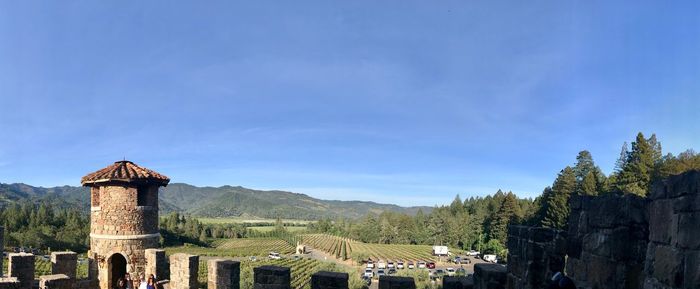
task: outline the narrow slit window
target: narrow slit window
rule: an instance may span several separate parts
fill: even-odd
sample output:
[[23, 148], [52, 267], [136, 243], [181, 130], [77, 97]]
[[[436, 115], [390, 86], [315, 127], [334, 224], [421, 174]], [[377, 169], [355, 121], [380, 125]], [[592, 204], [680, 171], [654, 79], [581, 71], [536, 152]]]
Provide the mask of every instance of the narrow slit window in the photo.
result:
[[91, 193], [92, 207], [99, 207], [100, 205], [100, 188], [98, 187], [92, 187], [91, 189]]
[[140, 186], [138, 187], [137, 188], [137, 206], [148, 206], [148, 201], [147, 203], [148, 197], [148, 187], [146, 186]]

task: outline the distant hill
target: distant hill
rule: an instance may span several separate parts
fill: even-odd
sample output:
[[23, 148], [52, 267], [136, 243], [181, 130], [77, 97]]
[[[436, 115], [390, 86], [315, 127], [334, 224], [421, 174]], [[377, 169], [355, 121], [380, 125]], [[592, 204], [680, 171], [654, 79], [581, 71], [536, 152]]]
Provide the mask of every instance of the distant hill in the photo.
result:
[[[161, 214], [175, 211], [203, 217], [224, 217], [251, 216], [263, 218], [307, 219], [312, 220], [327, 217], [338, 217], [359, 218], [369, 213], [379, 214], [384, 211], [398, 212], [413, 215], [420, 209], [427, 213], [431, 211], [433, 207], [402, 207], [397, 205], [360, 201], [344, 201], [316, 199], [304, 194], [282, 191], [266, 191], [250, 189], [238, 186], [206, 187], [198, 187], [182, 183], [173, 183], [160, 190], [160, 204]], [[0, 205], [24, 200], [37, 201], [47, 200], [58, 206], [77, 206], [87, 210], [89, 203], [88, 188], [67, 186], [49, 188], [35, 187], [24, 184], [0, 184]]]

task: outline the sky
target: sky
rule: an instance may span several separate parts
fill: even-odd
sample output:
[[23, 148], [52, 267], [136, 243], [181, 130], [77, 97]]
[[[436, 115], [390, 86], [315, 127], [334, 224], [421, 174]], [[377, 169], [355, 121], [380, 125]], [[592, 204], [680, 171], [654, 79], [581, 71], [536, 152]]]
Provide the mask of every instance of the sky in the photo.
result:
[[700, 1], [263, 1], [11, 1], [0, 3], [0, 182], [42, 186], [79, 185], [80, 177], [124, 158], [169, 176], [171, 181], [203, 186], [239, 185], [251, 188], [288, 190], [326, 199], [378, 201], [408, 206], [447, 204], [458, 194], [463, 198], [489, 195], [500, 189], [525, 197], [537, 197], [565, 166], [574, 164], [577, 152], [588, 149], [605, 173], [611, 172], [623, 142], [633, 141], [637, 132], [656, 133], [665, 152], [678, 153], [690, 148], [700, 149]]

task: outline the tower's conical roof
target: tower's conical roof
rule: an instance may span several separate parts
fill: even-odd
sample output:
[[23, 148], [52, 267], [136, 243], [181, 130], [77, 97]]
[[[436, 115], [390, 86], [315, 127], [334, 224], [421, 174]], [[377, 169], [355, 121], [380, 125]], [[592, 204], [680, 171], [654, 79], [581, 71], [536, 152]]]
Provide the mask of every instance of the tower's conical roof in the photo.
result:
[[146, 168], [141, 167], [133, 163], [134, 162], [123, 160], [125, 161], [118, 161], [107, 167], [87, 175], [81, 179], [81, 184], [84, 186], [92, 186], [99, 183], [113, 182], [142, 183], [150, 183], [159, 184], [164, 186], [168, 184], [170, 180], [168, 177]]

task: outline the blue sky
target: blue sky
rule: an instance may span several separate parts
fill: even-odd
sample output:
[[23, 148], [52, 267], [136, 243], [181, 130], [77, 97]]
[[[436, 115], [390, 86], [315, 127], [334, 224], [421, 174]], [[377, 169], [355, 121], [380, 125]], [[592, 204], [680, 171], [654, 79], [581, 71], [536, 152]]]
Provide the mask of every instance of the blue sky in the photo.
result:
[[657, 134], [666, 152], [676, 153], [699, 146], [700, 120], [700, 2], [637, 1], [631, 2], [591, 1], [218, 1], [197, 2], [163, 1], [71, 1], [51, 2], [16, 1], [0, 3], [0, 183], [22, 182], [40, 186], [77, 185], [82, 176], [124, 157], [170, 176], [172, 181], [214, 186], [229, 184], [261, 189], [284, 189], [327, 199], [357, 199], [411, 205], [447, 204], [457, 193], [463, 197], [491, 194], [500, 188], [533, 198], [550, 184], [560, 169], [573, 163], [577, 152], [587, 148], [604, 171], [609, 174], [623, 142], [632, 140], [638, 131]]

